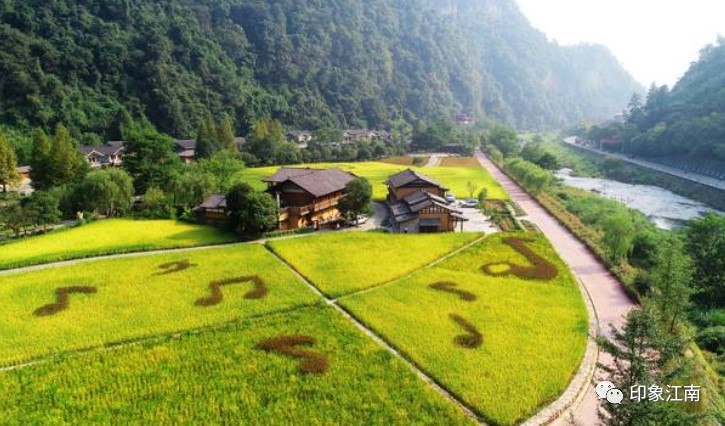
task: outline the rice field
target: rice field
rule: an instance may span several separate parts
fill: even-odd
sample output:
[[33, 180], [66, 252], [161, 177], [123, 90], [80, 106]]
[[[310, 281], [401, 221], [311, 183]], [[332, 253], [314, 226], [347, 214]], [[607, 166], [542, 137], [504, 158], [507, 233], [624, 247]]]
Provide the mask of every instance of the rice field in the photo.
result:
[[499, 264], [499, 272], [507, 271], [507, 264], [530, 266], [527, 257], [503, 241], [506, 235], [492, 236], [434, 267], [422, 270], [394, 284], [340, 299], [342, 306], [388, 340], [444, 386], [475, 409], [488, 422], [495, 425], [510, 425], [518, 423], [536, 413], [538, 409], [554, 401], [565, 390], [576, 371], [584, 354], [587, 336], [587, 314], [575, 281], [547, 242], [540, 236], [526, 233], [525, 238], [535, 240], [529, 247], [556, 267], [558, 272], [555, 278], [540, 279], [522, 278], [512, 274], [497, 277], [485, 273], [480, 268], [485, 264]]
[[[315, 303], [318, 297], [285, 266], [261, 245], [251, 244], [238, 246], [160, 255], [153, 255], [87, 262], [80, 264], [0, 276], [0, 300], [3, 304], [0, 314], [0, 366], [12, 365], [50, 354], [100, 346], [150, 336], [215, 325], [230, 321], [287, 310]], [[58, 309], [61, 304], [59, 289], [92, 290], [70, 292], [65, 308]]]
[[388, 234], [376, 232], [346, 232], [317, 235], [311, 238], [299, 238], [267, 242], [267, 245], [328, 296], [337, 297], [348, 293], [365, 289], [400, 278], [470, 243], [482, 235], [473, 233], [457, 233], [420, 235], [406, 234]]
[[[398, 424], [439, 424], [454, 425], [473, 424], [460, 410], [429, 387], [398, 360], [375, 344], [330, 308], [302, 308], [286, 315], [248, 320], [206, 333], [186, 334], [177, 339], [120, 348], [112, 351], [96, 351], [80, 357], [72, 357], [1, 374], [0, 419], [7, 425], [47, 424], [236, 424], [243, 425], [298, 424], [302, 425], [351, 424], [385, 425]], [[317, 343], [307, 349], [327, 357], [330, 369], [322, 374], [299, 373], [296, 358], [256, 349], [260, 341], [281, 334], [299, 334], [314, 337]]]
[[38, 236], [13, 241], [0, 245], [0, 269], [7, 269], [73, 259], [111, 254], [218, 244], [239, 240], [234, 234], [215, 228], [167, 220], [158, 221], [113, 219], [94, 222], [82, 226]]
[[[360, 163], [327, 163], [303, 165], [297, 165], [292, 167], [304, 167], [321, 168], [336, 167], [368, 179], [373, 186], [373, 199], [381, 201], [387, 197], [387, 188], [385, 183], [390, 176], [408, 168], [412, 168], [435, 179], [450, 189], [453, 193], [462, 198], [468, 196], [468, 182], [474, 182], [478, 191], [484, 188], [488, 189], [488, 197], [494, 199], [508, 199], [508, 196], [501, 186], [480, 166], [470, 167], [416, 167], [378, 162], [364, 162]], [[242, 180], [258, 190], [263, 190], [267, 186], [261, 181], [275, 173], [278, 167], [266, 167], [245, 169], [242, 176]]]

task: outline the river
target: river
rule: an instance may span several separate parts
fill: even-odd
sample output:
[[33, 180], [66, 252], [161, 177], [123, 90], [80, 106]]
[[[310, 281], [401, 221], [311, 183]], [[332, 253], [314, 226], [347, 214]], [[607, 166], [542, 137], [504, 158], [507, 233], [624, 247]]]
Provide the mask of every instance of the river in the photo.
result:
[[703, 216], [709, 213], [725, 214], [697, 201], [681, 196], [661, 187], [644, 185], [633, 185], [607, 179], [575, 177], [571, 175], [571, 171], [566, 168], [557, 172], [557, 177], [567, 185], [596, 193], [604, 197], [618, 201], [645, 214], [658, 228], [670, 230], [682, 226], [689, 220]]

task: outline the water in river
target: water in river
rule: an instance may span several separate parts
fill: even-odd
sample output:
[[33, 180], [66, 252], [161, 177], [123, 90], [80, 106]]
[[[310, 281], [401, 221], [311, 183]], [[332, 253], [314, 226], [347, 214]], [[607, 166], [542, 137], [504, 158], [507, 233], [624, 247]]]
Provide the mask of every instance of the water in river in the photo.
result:
[[643, 213], [658, 227], [664, 229], [672, 229], [683, 225], [686, 221], [714, 212], [724, 214], [696, 201], [679, 195], [660, 187], [643, 185], [633, 185], [607, 179], [572, 177], [569, 170], [565, 169], [558, 171], [557, 176], [567, 185], [590, 191], [605, 197], [619, 201], [631, 208], [638, 210]]

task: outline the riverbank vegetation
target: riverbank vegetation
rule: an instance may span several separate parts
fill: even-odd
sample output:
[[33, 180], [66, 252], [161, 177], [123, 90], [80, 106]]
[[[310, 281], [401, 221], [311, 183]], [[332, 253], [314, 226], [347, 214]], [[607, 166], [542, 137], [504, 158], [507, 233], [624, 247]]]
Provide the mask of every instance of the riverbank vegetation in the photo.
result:
[[[725, 353], [722, 346], [725, 305], [720, 292], [725, 290], [725, 280], [721, 274], [725, 267], [720, 259], [725, 258], [725, 217], [714, 215], [692, 221], [683, 229], [670, 232], [657, 229], [644, 215], [615, 201], [552, 181], [540, 191], [523, 178], [519, 169], [512, 169], [506, 165], [527, 163], [530, 170], [546, 155], [551, 155], [556, 161], [546, 160], [557, 167], [569, 167], [576, 171], [592, 172], [599, 170], [597, 166], [584, 159], [580, 165], [576, 153], [554, 149], [538, 138], [529, 141], [524, 149], [512, 149], [505, 158], [501, 153], [507, 149], [495, 140], [488, 141], [495, 146], [487, 148], [495, 160], [548, 210], [592, 250], [620, 280], [631, 297], [639, 302], [656, 320], [650, 335], [636, 338], [649, 339], [665, 335], [671, 336], [665, 341], [651, 343], [657, 351], [667, 352], [667, 365], [658, 365], [664, 375], [653, 377], [675, 383], [685, 381], [706, 384], [708, 397], [704, 406], [688, 407], [691, 412], [700, 412], [709, 408], [722, 416], [725, 411], [725, 404], [722, 396], [725, 371]], [[698, 365], [697, 349], [691, 346], [693, 337], [705, 350], [705, 357], [721, 376], [720, 381], [709, 378], [707, 366]], [[617, 356], [627, 357], [608, 342], [603, 342], [604, 348]], [[635, 315], [627, 320], [633, 326], [641, 319]], [[615, 340], [635, 337], [615, 335]]]

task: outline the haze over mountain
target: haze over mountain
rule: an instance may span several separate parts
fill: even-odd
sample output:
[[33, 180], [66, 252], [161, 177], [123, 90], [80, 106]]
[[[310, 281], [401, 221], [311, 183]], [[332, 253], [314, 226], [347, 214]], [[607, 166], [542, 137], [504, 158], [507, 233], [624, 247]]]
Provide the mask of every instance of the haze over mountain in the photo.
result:
[[531, 26], [512, 0], [264, 0], [5, 0], [0, 3], [0, 122], [18, 127], [66, 123], [78, 135], [102, 134], [114, 126], [121, 110], [145, 115], [161, 130], [175, 136], [192, 136], [204, 112], [230, 112], [242, 133], [259, 116], [270, 115], [293, 127], [380, 127], [394, 119], [433, 119], [463, 111], [507, 121], [521, 129], [563, 128], [585, 119], [602, 119], [622, 110], [632, 93], [642, 89], [605, 47], [589, 45], [564, 47], [548, 42], [546, 36]]

